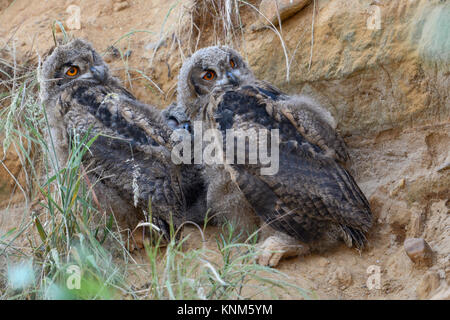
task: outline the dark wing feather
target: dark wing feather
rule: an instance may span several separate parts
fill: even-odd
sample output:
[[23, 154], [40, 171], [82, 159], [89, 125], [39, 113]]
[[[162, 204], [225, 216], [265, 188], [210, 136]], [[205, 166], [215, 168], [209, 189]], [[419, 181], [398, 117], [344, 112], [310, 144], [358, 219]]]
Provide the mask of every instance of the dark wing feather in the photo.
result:
[[[273, 176], [259, 174], [259, 170], [248, 170], [256, 177], [269, 186], [274, 186], [273, 191], [284, 205], [286, 213], [295, 213], [290, 223], [291, 225], [304, 224], [308, 225], [310, 219], [316, 220], [317, 228], [321, 228], [320, 222], [328, 221], [344, 227], [360, 231], [367, 232], [371, 224], [371, 213], [366, 199], [354, 180], [343, 167], [328, 157], [324, 157], [319, 154], [312, 153], [303, 146], [293, 152], [287, 153], [280, 149], [280, 168], [278, 173]], [[359, 244], [358, 238], [354, 239]], [[315, 231], [314, 225], [311, 230]]]
[[269, 83], [265, 81], [256, 81], [253, 90], [249, 90], [249, 93], [258, 95], [268, 106], [269, 113], [275, 120], [279, 121], [285, 117], [291, 122], [301, 135], [303, 135], [309, 142], [318, 146], [324, 150], [330, 150], [332, 156], [343, 163], [348, 161], [349, 157], [345, 143], [338, 133], [319, 115], [321, 111], [317, 109], [322, 107], [314, 105], [313, 101], [308, 99], [297, 97], [291, 97], [285, 94]]
[[288, 98], [288, 96], [284, 94], [281, 90], [274, 86], [270, 83], [266, 81], [262, 80], [263, 81], [256, 81], [256, 82], [255, 86], [260, 93], [267, 96], [271, 99], [275, 101], [282, 100], [284, 100]]
[[[276, 122], [267, 111], [265, 100], [254, 94], [256, 88], [246, 87], [239, 90], [225, 92], [220, 98], [214, 118], [224, 135], [226, 129], [252, 128], [278, 129], [280, 133], [279, 172], [274, 175], [261, 175], [261, 165], [232, 165], [236, 173], [236, 181], [244, 194], [257, 213], [275, 228], [299, 239], [308, 242], [316, 239], [332, 224], [339, 226], [351, 237], [357, 246], [362, 246], [365, 232], [371, 227], [371, 213], [367, 200], [349, 173], [333, 159], [324, 155], [321, 149], [309, 143], [296, 129], [288, 119], [281, 118]], [[295, 142], [296, 147], [290, 147], [291, 140]]]
[[[151, 214], [161, 221], [169, 222], [171, 215], [175, 224], [179, 224], [183, 219], [185, 205], [179, 181], [180, 177], [178, 169], [171, 163], [169, 150], [165, 147], [169, 132], [151, 108], [131, 99], [129, 95], [122, 95], [120, 89], [103, 85], [88, 85], [80, 81], [64, 91], [59, 101], [60, 108], [64, 114], [64, 119], [69, 135], [73, 137], [73, 133], [80, 135], [90, 132], [91, 137], [100, 134], [84, 156], [84, 162], [89, 164], [89, 171], [101, 178], [102, 183], [115, 190], [129, 203], [135, 203], [136, 207], [148, 212], [151, 204]], [[163, 230], [168, 228], [158, 223]]]

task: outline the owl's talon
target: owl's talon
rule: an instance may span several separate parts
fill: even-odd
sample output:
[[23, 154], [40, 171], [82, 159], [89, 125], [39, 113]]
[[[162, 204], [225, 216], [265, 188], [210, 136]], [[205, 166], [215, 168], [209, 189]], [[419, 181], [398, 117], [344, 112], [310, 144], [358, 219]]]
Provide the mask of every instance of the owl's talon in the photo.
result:
[[294, 257], [298, 255], [307, 253], [309, 250], [308, 246], [299, 244], [293, 244], [292, 241], [279, 237], [275, 236], [270, 236], [261, 244], [259, 244], [259, 248], [261, 251], [258, 257], [258, 264], [263, 266], [276, 267], [279, 263], [282, 258]]

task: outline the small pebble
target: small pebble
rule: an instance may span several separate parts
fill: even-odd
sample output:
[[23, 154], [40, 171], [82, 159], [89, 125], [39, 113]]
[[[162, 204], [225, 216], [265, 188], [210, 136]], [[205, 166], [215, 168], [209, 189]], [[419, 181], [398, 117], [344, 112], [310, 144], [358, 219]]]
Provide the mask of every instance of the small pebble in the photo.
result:
[[426, 241], [422, 238], [409, 238], [404, 241], [404, 247], [405, 251], [408, 256], [416, 265], [421, 266], [426, 266], [430, 267], [432, 264], [432, 253], [433, 253], [431, 248]]
[[121, 2], [115, 3], [113, 9], [116, 12], [123, 10], [129, 7], [130, 6], [128, 2], [127, 1], [123, 1]]

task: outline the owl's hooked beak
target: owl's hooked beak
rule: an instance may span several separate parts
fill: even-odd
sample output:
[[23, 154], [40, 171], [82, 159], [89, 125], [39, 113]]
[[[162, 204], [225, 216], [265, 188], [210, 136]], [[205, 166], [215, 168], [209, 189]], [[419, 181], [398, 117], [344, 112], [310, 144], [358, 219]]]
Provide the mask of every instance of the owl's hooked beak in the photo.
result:
[[229, 72], [226, 72], [227, 79], [228, 79], [230, 83], [234, 86], [238, 86], [239, 85], [239, 81], [238, 79], [232, 72], [228, 71]]
[[93, 66], [89, 68], [92, 74], [94, 79], [102, 83], [106, 81], [107, 77], [107, 73], [106, 70], [104, 66]]

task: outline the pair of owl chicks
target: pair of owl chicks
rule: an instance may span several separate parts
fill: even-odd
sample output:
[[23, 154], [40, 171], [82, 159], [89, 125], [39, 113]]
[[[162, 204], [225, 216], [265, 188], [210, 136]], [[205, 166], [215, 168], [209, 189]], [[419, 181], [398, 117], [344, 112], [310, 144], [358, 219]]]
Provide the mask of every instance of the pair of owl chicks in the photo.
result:
[[[178, 80], [177, 101], [161, 113], [153, 107], [141, 103], [113, 77], [104, 61], [86, 41], [77, 39], [65, 45], [58, 46], [44, 63], [42, 73], [41, 98], [46, 108], [56, 152], [55, 162], [64, 167], [70, 152], [71, 141], [78, 135], [99, 135], [83, 158], [83, 163], [88, 168], [88, 176], [96, 181], [95, 190], [103, 208], [113, 213], [122, 229], [130, 231], [132, 242], [140, 248], [146, 231], [136, 227], [140, 221], [150, 220], [156, 229], [169, 236], [171, 222], [176, 228], [188, 221], [202, 223], [208, 211], [216, 222], [230, 221], [250, 233], [255, 225], [261, 230], [259, 264], [276, 266], [281, 258], [328, 248], [342, 240], [349, 246], [362, 248], [367, 241], [365, 236], [372, 224], [372, 217], [368, 202], [345, 166], [348, 156], [344, 142], [335, 129], [335, 122], [330, 113], [306, 97], [286, 95], [267, 82], [257, 80], [242, 57], [233, 49], [218, 46], [201, 49], [191, 56], [182, 66]], [[262, 169], [268, 165], [261, 161], [227, 162], [175, 165], [170, 155], [175, 143], [172, 134], [174, 130], [190, 130], [194, 121], [200, 121], [205, 129], [214, 129], [222, 140], [229, 130], [278, 130], [278, 170], [272, 174], [262, 174]], [[244, 152], [250, 151], [250, 140], [244, 144]], [[219, 145], [225, 155], [227, 146], [223, 143]]]

